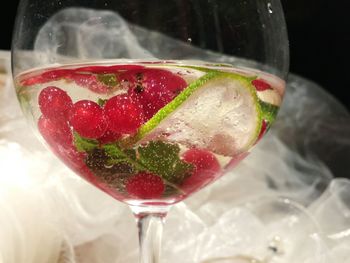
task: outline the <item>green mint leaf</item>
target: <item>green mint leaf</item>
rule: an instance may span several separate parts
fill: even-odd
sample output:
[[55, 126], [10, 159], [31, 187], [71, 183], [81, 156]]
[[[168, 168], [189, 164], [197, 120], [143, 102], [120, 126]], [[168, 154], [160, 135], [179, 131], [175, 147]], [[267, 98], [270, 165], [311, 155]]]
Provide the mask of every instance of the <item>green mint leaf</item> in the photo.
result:
[[117, 78], [115, 74], [98, 74], [97, 77], [98, 81], [99, 81], [109, 87], [113, 87], [117, 85], [118, 83], [118, 82]]
[[94, 149], [98, 148], [99, 144], [97, 140], [89, 139], [81, 137], [77, 132], [74, 132], [73, 137], [74, 135], [74, 143], [76, 147], [79, 152], [89, 152], [94, 150]]
[[136, 151], [133, 149], [127, 149], [125, 150], [124, 151], [124, 152], [128, 157], [129, 158], [133, 160], [136, 160]]
[[260, 100], [259, 103], [261, 108], [262, 118], [269, 122], [270, 123], [274, 122], [275, 118], [276, 119], [279, 108], [279, 107], [269, 103], [264, 102]]
[[171, 144], [160, 141], [152, 141], [147, 145], [139, 148], [138, 151], [140, 161], [149, 171], [159, 175], [164, 179], [169, 182], [173, 183], [180, 182], [189, 175], [194, 166], [185, 162], [180, 159], [179, 156], [180, 149], [178, 145]]
[[117, 144], [108, 144], [103, 146], [104, 150], [109, 157], [107, 164], [109, 165], [113, 165], [121, 163], [126, 163], [132, 166], [135, 171], [144, 171], [151, 172], [160, 176], [169, 183], [177, 183], [182, 181], [189, 175], [193, 168], [193, 166], [183, 161], [179, 157], [180, 149], [178, 145], [171, 144], [160, 141], [152, 141], [144, 146], [140, 146], [137, 150], [131, 149], [121, 149]]
[[114, 164], [121, 163], [121, 162], [130, 164], [134, 169], [140, 171], [144, 171], [148, 169], [136, 160], [136, 152], [134, 149], [130, 149], [122, 150], [118, 145], [114, 144], [107, 144], [102, 147], [110, 158], [109, 162], [110, 164]]
[[97, 103], [99, 106], [103, 107], [107, 101], [107, 99], [104, 99], [98, 98]]

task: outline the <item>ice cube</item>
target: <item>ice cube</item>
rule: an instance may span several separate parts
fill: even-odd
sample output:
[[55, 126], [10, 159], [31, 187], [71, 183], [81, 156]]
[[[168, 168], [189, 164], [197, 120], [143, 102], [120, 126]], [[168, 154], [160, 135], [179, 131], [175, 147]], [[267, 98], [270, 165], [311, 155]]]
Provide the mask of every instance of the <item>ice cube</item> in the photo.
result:
[[249, 147], [256, 135], [260, 119], [257, 108], [256, 94], [251, 92], [250, 88], [243, 83], [230, 77], [216, 77], [196, 89], [193, 94], [155, 128], [152, 132], [145, 137], [148, 139], [163, 135], [167, 136], [167, 140], [189, 146], [207, 149], [221, 155], [229, 156], [233, 156], [245, 150]]

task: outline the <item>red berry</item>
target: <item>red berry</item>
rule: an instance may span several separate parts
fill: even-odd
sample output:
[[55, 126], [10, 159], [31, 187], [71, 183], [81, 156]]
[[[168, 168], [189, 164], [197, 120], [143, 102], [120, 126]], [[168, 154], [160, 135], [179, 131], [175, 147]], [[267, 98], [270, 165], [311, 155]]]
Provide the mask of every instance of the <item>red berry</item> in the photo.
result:
[[95, 75], [79, 73], [75, 73], [71, 75], [71, 77], [76, 84], [82, 87], [87, 88], [96, 93], [101, 94], [105, 94], [109, 92], [110, 88], [106, 85], [100, 82]]
[[103, 113], [103, 109], [96, 103], [92, 101], [86, 100], [82, 100], [75, 103], [70, 113], [69, 121], [73, 128], [77, 132], [82, 136], [88, 138], [98, 138], [103, 135], [107, 128], [107, 124]]
[[107, 101], [104, 107], [106, 117], [108, 122], [108, 126], [111, 131], [118, 133], [126, 134], [130, 134], [135, 133], [142, 123], [144, 118], [142, 108], [141, 106], [134, 102], [130, 96], [124, 94], [118, 95], [113, 97]]
[[38, 75], [33, 76], [26, 78], [21, 81], [21, 84], [27, 86], [32, 85], [45, 83], [51, 81], [57, 80], [61, 78], [68, 77], [71, 75], [72, 70], [68, 69], [54, 69], [52, 70], [46, 71]]
[[271, 85], [264, 81], [265, 80], [258, 79], [256, 79], [252, 81], [252, 83], [255, 87], [257, 91], [266, 91], [264, 90], [272, 89]]
[[41, 115], [38, 122], [38, 127], [41, 134], [45, 140], [49, 145], [54, 154], [60, 158], [65, 164], [79, 174], [89, 178], [92, 176], [88, 176], [91, 174], [84, 161], [86, 153], [78, 152], [76, 148], [73, 143], [73, 138], [72, 133], [67, 122], [61, 122], [53, 121]]
[[191, 176], [189, 177], [183, 182], [182, 187], [187, 191], [191, 191], [196, 190], [210, 182], [214, 177], [214, 176], [220, 172], [221, 168], [219, 163], [216, 157], [210, 152], [206, 150], [200, 149], [190, 149], [183, 154], [182, 159], [186, 162], [194, 165], [194, 169]]
[[38, 128], [41, 134], [48, 144], [52, 147], [54, 147], [63, 146], [63, 147], [71, 145], [73, 140], [72, 134], [67, 122], [63, 121], [51, 120], [50, 119], [43, 116], [42, 115], [39, 119], [38, 124]]
[[101, 144], [105, 144], [114, 142], [119, 139], [121, 138], [122, 134], [117, 132], [112, 131], [108, 129], [107, 130], [103, 135], [102, 137], [98, 138], [98, 140], [100, 143]]
[[73, 71], [70, 69], [55, 69], [53, 70], [47, 71], [41, 74], [42, 77], [47, 81], [53, 81], [61, 78], [68, 77], [70, 76]]
[[146, 119], [149, 119], [163, 107], [176, 97], [187, 85], [185, 81], [180, 77], [176, 75], [169, 71], [160, 69], [145, 69], [141, 70], [131, 70], [124, 73], [119, 76], [119, 79], [122, 83], [125, 82], [129, 85], [129, 94], [138, 101], [142, 104], [144, 111]]
[[182, 159], [186, 162], [193, 164], [195, 167], [196, 172], [198, 173], [202, 171], [212, 171], [216, 173], [220, 170], [220, 165], [216, 157], [210, 152], [206, 150], [193, 148], [188, 150], [182, 155]]
[[54, 154], [60, 158], [65, 164], [78, 174], [90, 181], [94, 183], [95, 177], [86, 165], [84, 161], [86, 157], [86, 153], [78, 152], [76, 148], [73, 143], [73, 137], [71, 131], [67, 122], [61, 122], [53, 121], [41, 115], [38, 122], [38, 127], [41, 134], [45, 140], [49, 145]]
[[158, 176], [154, 174], [150, 173], [140, 173], [126, 181], [126, 189], [127, 191], [132, 197], [144, 199], [153, 199], [160, 198], [165, 190], [165, 186], [162, 179]]
[[66, 118], [67, 115], [73, 104], [71, 99], [67, 93], [61, 89], [53, 86], [50, 86], [45, 88], [40, 92], [38, 100], [39, 106], [41, 111], [44, 116], [53, 119]]
[[29, 86], [37, 84], [45, 83], [46, 82], [46, 78], [45, 80], [41, 75], [35, 75], [37, 76], [33, 76], [26, 78], [22, 79], [21, 81], [21, 85], [25, 86]]

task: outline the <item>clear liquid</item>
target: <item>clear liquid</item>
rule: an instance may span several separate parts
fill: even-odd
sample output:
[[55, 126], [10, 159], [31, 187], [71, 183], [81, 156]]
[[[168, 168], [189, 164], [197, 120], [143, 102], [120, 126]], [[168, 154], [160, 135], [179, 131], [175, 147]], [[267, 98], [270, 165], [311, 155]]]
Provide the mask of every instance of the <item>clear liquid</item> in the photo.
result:
[[227, 65], [217, 65], [202, 63], [186, 63], [182, 61], [154, 62], [117, 62], [113, 63], [109, 61], [82, 65], [65, 65], [60, 67], [39, 69], [23, 73], [15, 78], [17, 93], [26, 116], [33, 121], [48, 146], [62, 161], [79, 175], [117, 199], [132, 204], [169, 204], [177, 202], [215, 180], [242, 160], [264, 134], [275, 118], [284, 92], [284, 81], [272, 75], [250, 69], [237, 68]]

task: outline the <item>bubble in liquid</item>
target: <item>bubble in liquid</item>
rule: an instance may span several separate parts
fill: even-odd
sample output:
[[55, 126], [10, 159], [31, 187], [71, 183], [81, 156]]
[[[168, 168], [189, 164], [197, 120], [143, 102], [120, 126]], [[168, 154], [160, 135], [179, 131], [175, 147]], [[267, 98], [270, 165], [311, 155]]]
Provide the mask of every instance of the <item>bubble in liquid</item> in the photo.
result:
[[273, 12], [273, 11], [271, 3], [268, 3], [267, 5], [268, 11], [271, 15]]

